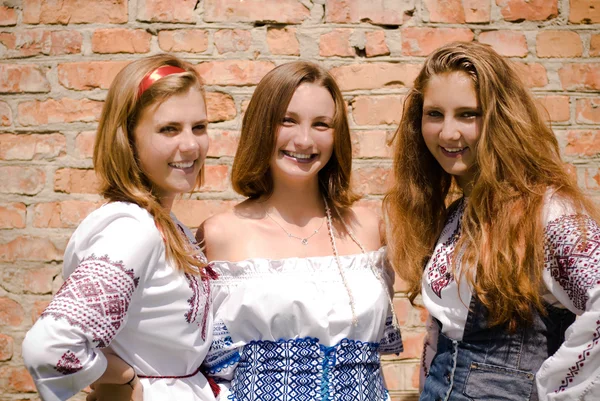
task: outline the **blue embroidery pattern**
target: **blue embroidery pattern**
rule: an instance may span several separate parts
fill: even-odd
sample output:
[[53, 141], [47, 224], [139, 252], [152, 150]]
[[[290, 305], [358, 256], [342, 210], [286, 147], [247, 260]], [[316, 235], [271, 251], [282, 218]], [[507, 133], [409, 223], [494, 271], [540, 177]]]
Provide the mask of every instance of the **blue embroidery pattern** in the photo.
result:
[[213, 342], [203, 364], [206, 368], [207, 374], [214, 375], [235, 365], [240, 358], [237, 348], [234, 347], [229, 331], [223, 321], [219, 320], [214, 322], [213, 329]]
[[231, 393], [228, 398], [233, 401], [376, 401], [387, 400], [387, 391], [384, 387], [377, 344], [345, 339], [331, 347], [322, 346], [315, 337], [301, 339], [270, 341], [253, 341], [244, 346], [231, 385]]

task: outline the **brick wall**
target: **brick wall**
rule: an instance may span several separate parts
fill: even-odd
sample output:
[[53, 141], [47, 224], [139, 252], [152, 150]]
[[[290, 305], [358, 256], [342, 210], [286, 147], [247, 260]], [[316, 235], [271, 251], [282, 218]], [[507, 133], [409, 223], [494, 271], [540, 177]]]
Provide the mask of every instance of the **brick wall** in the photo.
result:
[[[582, 187], [600, 200], [600, 97], [600, 0], [128, 0], [0, 0], [0, 237], [0, 400], [38, 400], [33, 384], [21, 362], [21, 343], [25, 333], [60, 286], [61, 256], [72, 229], [102, 201], [95, 193], [95, 179], [90, 158], [96, 124], [110, 80], [130, 59], [164, 51], [173, 52], [197, 65], [207, 84], [211, 138], [205, 190], [179, 202], [174, 211], [193, 228], [209, 215], [229, 207], [238, 200], [227, 183], [242, 116], [256, 83], [275, 65], [300, 58], [318, 61], [329, 68], [344, 91], [353, 133], [355, 165], [354, 183], [375, 209], [390, 181], [390, 150], [385, 143], [400, 119], [403, 99], [425, 56], [439, 45], [452, 40], [477, 40], [491, 45], [514, 62], [544, 108], [560, 142], [563, 154]], [[397, 283], [395, 304], [404, 330], [406, 352], [396, 358], [385, 358], [384, 372], [394, 400], [410, 400], [416, 394], [419, 358], [425, 312], [409, 307], [401, 283]]]

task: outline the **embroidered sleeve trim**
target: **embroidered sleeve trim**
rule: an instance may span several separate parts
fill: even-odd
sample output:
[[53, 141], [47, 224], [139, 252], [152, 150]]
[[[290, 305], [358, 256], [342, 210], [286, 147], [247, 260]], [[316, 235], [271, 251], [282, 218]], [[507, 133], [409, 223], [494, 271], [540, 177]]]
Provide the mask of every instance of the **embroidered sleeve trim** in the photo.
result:
[[124, 266], [122, 261], [111, 261], [107, 255], [98, 257], [93, 254], [82, 260], [78, 267], [63, 284], [50, 304], [42, 314], [41, 318], [65, 319], [70, 325], [79, 329], [90, 336], [95, 347], [103, 348], [108, 346], [122, 325], [134, 291], [139, 283], [139, 277], [135, 277], [133, 269], [128, 269]]
[[62, 356], [56, 365], [55, 370], [64, 375], [72, 374], [82, 369], [83, 367], [80, 361], [73, 352], [67, 350]]

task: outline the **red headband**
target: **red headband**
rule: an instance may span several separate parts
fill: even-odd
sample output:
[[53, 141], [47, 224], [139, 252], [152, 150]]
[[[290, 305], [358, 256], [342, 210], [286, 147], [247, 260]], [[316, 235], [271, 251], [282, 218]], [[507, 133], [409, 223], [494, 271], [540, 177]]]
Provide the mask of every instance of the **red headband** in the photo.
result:
[[182, 73], [187, 71], [182, 68], [178, 67], [169, 65], [164, 65], [147, 74], [142, 80], [139, 86], [138, 93], [138, 98], [151, 86], [157, 81], [166, 76], [177, 73]]

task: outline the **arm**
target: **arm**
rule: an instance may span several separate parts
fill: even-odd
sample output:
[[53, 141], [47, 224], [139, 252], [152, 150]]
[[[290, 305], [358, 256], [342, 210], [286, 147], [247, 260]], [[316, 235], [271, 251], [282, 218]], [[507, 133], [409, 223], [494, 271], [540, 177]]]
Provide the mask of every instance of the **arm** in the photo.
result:
[[546, 263], [544, 273], [544, 280], [551, 293], [564, 307], [579, 315], [575, 322], [566, 330], [564, 342], [555, 354], [546, 360], [535, 377], [540, 400], [593, 400], [600, 399], [600, 229], [597, 223], [587, 216], [563, 215], [549, 223], [546, 229]]
[[[104, 217], [106, 210], [94, 216], [92, 227], [75, 231], [65, 253], [65, 270], [73, 270], [42, 315], [27, 334], [23, 343], [23, 358], [43, 400], [66, 400], [101, 377], [107, 368], [107, 357], [97, 349], [107, 347], [120, 330], [127, 324], [127, 311], [137, 288], [143, 284], [149, 266], [153, 266], [164, 252], [160, 236], [155, 228], [133, 216], [117, 212]], [[105, 379], [122, 384], [123, 380], [108, 373]]]

